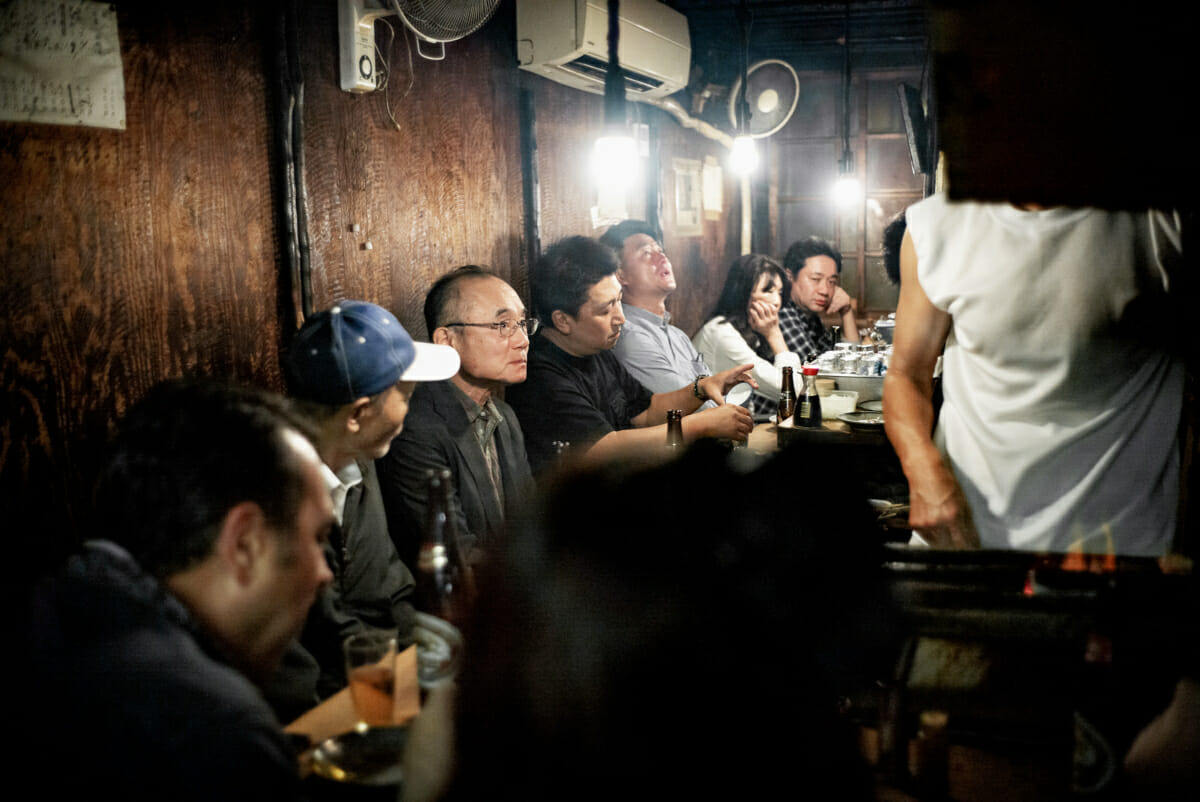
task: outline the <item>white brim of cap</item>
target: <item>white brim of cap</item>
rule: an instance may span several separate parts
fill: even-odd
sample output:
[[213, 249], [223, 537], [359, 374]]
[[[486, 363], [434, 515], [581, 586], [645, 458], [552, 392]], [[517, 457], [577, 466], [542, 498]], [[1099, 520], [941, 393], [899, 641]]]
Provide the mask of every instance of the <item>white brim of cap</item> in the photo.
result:
[[400, 377], [400, 381], [409, 381], [420, 382], [445, 380], [457, 374], [460, 366], [459, 353], [449, 346], [414, 341], [415, 355], [414, 361]]

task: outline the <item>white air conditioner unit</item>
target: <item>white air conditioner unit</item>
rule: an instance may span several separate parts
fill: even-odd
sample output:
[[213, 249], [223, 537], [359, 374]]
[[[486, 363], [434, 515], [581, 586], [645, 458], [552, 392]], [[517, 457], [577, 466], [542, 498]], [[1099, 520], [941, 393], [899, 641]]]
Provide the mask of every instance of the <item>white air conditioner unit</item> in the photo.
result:
[[[603, 95], [605, 71], [608, 61], [608, 17], [606, 0], [517, 0], [517, 53], [520, 67], [560, 83]], [[625, 75], [627, 98], [634, 100], [663, 98], [685, 87], [688, 81], [691, 51], [687, 19], [684, 15], [655, 0], [621, 0], [619, 7], [620, 22], [618, 48], [618, 58]]]

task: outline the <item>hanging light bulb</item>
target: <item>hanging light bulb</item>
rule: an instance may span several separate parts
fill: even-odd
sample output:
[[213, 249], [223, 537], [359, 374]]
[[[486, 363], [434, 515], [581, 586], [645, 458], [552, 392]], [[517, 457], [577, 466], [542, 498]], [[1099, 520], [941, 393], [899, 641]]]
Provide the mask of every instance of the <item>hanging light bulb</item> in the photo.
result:
[[611, 191], [625, 191], [632, 186], [637, 176], [639, 163], [636, 142], [628, 132], [613, 128], [595, 140], [592, 155], [592, 174], [597, 186], [602, 192]]
[[850, 148], [850, 66], [848, 5], [843, 22], [843, 35], [840, 41], [843, 49], [842, 96], [842, 125], [843, 151], [839, 163], [839, 175], [833, 187], [832, 192], [835, 203], [839, 208], [847, 208], [861, 203], [864, 198], [862, 187], [857, 177], [854, 155]]
[[747, 4], [743, 1], [737, 12], [742, 38], [741, 67], [741, 96], [737, 111], [737, 133], [732, 142], [730, 161], [730, 167], [736, 173], [746, 176], [753, 172], [759, 164], [759, 157], [756, 143], [748, 131], [748, 121], [750, 110], [747, 95], [749, 87], [748, 82], [748, 71], [750, 14]]
[[605, 76], [605, 117], [604, 132], [594, 143], [592, 157], [592, 172], [603, 206], [617, 202], [632, 185], [637, 177], [639, 162], [636, 144], [627, 124], [625, 102], [625, 82], [618, 56], [619, 29], [619, 0], [608, 0], [608, 60]]
[[843, 152], [842, 157], [839, 161], [839, 175], [834, 184], [832, 192], [836, 205], [841, 208], [849, 207], [862, 202], [864, 197], [861, 184], [856, 174], [854, 157], [852, 152], [848, 149]]
[[753, 172], [759, 164], [759, 156], [755, 139], [747, 135], [740, 135], [734, 138], [731, 152], [730, 163], [733, 170], [741, 174], [748, 174]]

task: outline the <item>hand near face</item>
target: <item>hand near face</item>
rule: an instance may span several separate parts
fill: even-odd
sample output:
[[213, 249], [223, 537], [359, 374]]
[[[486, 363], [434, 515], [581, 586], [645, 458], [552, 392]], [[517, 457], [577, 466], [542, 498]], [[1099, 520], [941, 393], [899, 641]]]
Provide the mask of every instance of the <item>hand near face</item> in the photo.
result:
[[752, 364], [747, 363], [710, 376], [702, 380], [699, 385], [701, 392], [708, 398], [718, 405], [725, 405], [725, 396], [735, 386], [743, 382], [748, 383], [757, 390], [758, 384], [751, 374]]
[[841, 316], [851, 309], [851, 299], [845, 289], [839, 286], [834, 289], [828, 309], [829, 314]]
[[752, 300], [748, 308], [748, 319], [752, 330], [765, 337], [779, 327], [778, 316], [778, 307], [759, 300]]

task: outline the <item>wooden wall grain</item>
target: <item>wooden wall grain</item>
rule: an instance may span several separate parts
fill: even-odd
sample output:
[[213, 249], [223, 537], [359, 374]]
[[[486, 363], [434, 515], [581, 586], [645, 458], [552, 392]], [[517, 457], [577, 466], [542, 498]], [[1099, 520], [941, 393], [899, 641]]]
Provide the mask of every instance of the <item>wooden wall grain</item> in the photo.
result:
[[[118, 4], [128, 124], [124, 132], [0, 122], [0, 512], [34, 563], [50, 559], [75, 540], [108, 426], [153, 383], [187, 374], [215, 375], [282, 391], [278, 357], [288, 338], [288, 287], [279, 278], [282, 267], [275, 132], [279, 4], [220, 1], [191, 5], [132, 0]], [[410, 90], [408, 60], [401, 38], [388, 51], [394, 74], [387, 93], [399, 129], [386, 114], [383, 94], [351, 95], [338, 89], [335, 4], [326, 0], [301, 0], [300, 34], [305, 90], [305, 153], [314, 304], [318, 309], [344, 298], [362, 298], [388, 306], [418, 338], [424, 335], [421, 308], [428, 284], [451, 267], [470, 262], [491, 265], [527, 297], [518, 107], [522, 86], [533, 93], [538, 132], [543, 246], [569, 234], [592, 234], [586, 154], [602, 113], [602, 100], [516, 69], [511, 1], [478, 34], [448, 46], [444, 62], [412, 60]], [[738, 224], [736, 212], [706, 225], [702, 238], [674, 238], [666, 212], [667, 246], [681, 278], [674, 309], [681, 326], [694, 331], [715, 296]], [[663, 118], [657, 141], [663, 166], [676, 154], [696, 158], [717, 146]]]
[[[126, 90], [126, 131], [0, 123], [0, 303], [2, 307], [0, 385], [5, 390], [0, 465], [5, 517], [36, 552], [62, 540], [87, 489], [109, 422], [158, 379], [195, 371], [278, 387], [275, 252], [271, 193], [265, 145], [268, 139], [261, 13], [231, 4], [223, 12], [192, 15], [183, 24], [152, 4], [134, 4], [118, 13]], [[244, 55], [234, 60], [223, 55], [234, 48]]]

